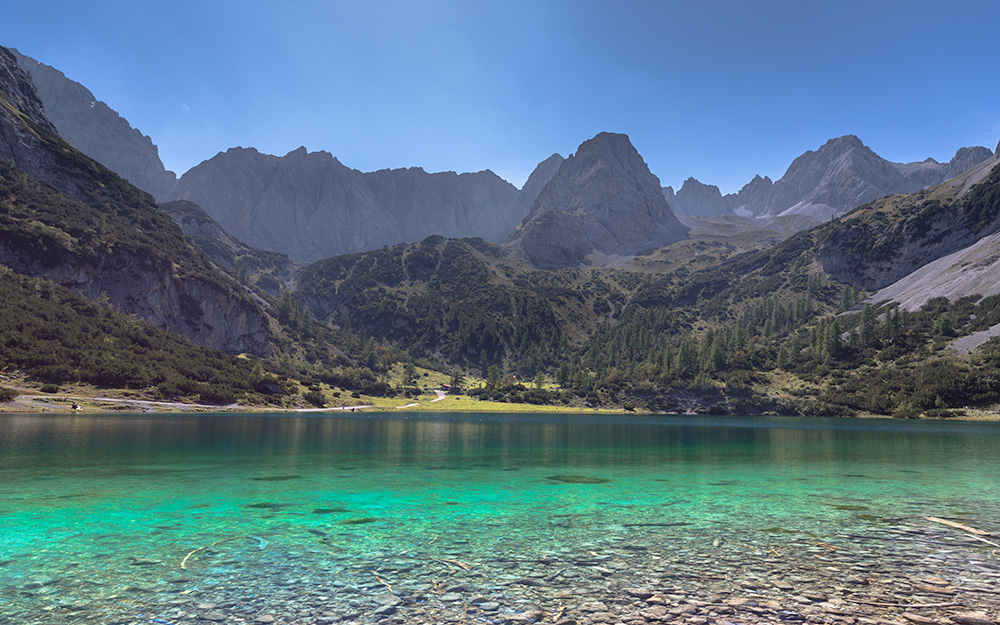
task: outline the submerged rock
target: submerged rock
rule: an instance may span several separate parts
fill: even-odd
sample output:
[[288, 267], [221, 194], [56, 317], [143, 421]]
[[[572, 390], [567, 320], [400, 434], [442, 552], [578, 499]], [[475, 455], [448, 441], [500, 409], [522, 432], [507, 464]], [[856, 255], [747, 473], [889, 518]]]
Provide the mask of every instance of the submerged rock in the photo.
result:
[[610, 483], [614, 480], [603, 478], [581, 475], [556, 475], [545, 478], [557, 482], [569, 484], [603, 484]]

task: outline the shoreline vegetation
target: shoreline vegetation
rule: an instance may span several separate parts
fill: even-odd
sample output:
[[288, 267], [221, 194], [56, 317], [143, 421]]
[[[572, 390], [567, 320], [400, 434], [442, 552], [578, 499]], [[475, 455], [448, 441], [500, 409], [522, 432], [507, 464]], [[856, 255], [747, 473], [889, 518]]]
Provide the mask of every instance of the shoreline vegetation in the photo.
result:
[[[102, 389], [77, 385], [65, 392], [45, 393], [36, 388], [9, 385], [2, 388], [18, 393], [12, 400], [0, 401], [0, 414], [64, 413], [181, 414], [247, 413], [256, 414], [315, 415], [372, 412], [384, 413], [401, 412], [529, 413], [578, 414], [600, 414], [697, 415], [706, 413], [651, 412], [618, 408], [574, 406], [543, 405], [482, 400], [465, 395], [449, 394], [437, 389], [428, 389], [413, 398], [353, 397], [321, 407], [312, 406], [306, 400], [293, 405], [249, 404], [234, 403], [223, 405], [178, 401], [158, 401], [141, 398], [135, 391]], [[922, 415], [913, 418], [921, 420], [973, 421], [981, 422], [1000, 421], [1000, 409], [967, 408], [950, 417]], [[850, 418], [868, 418], [899, 419], [889, 415], [860, 413]], [[768, 415], [773, 416], [802, 416], [798, 415]]]

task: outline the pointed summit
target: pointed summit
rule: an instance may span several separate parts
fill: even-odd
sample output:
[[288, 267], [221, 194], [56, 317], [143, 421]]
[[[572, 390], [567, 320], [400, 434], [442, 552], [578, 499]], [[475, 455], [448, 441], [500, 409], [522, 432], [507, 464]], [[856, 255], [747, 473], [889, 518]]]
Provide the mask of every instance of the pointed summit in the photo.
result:
[[529, 177], [520, 191], [525, 211], [528, 211], [542, 189], [554, 175], [565, 159], [557, 152], [538, 164]]
[[594, 263], [594, 256], [630, 256], [646, 253], [686, 238], [689, 229], [679, 221], [667, 204], [657, 180], [625, 134], [602, 133], [580, 145], [576, 153], [565, 160], [535, 200], [528, 215], [513, 232], [508, 242], [513, 248], [522, 250], [536, 267], [550, 269]]
[[891, 163], [880, 157], [853, 135], [847, 135], [828, 141], [816, 151], [808, 151], [794, 160], [782, 178], [775, 183], [765, 214], [805, 214], [820, 220], [826, 220], [860, 205], [889, 193], [910, 191], [920, 187], [910, 181]]
[[826, 150], [841, 152], [856, 149], [868, 149], [856, 135], [850, 134], [830, 139], [816, 151], [818, 152]]

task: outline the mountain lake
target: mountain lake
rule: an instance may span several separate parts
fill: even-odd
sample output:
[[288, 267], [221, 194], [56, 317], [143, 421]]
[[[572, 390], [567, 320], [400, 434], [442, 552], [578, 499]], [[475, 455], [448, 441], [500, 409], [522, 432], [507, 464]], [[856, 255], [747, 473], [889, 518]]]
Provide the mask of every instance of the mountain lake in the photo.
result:
[[845, 623], [989, 623], [1000, 617], [1000, 423], [760, 417], [429, 414], [371, 414], [357, 415], [0, 415], [0, 622], [24, 624], [101, 623], [273, 623], [280, 624], [387, 623]]

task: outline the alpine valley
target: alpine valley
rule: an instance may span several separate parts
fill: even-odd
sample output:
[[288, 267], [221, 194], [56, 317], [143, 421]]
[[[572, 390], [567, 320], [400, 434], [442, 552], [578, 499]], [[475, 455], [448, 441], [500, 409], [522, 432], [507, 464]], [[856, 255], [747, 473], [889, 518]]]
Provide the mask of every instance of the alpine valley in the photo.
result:
[[135, 400], [285, 408], [401, 405], [443, 382], [473, 410], [493, 402], [625, 410], [749, 414], [960, 416], [970, 409], [993, 410], [1000, 401], [1000, 266], [1000, 156], [986, 147], [962, 147], [949, 162], [894, 163], [881, 158], [853, 135], [836, 138], [794, 160], [779, 180], [756, 177], [734, 195], [689, 178], [679, 190], [663, 186], [625, 135], [601, 131], [566, 157], [555, 153], [541, 162], [520, 190], [490, 171], [429, 173], [419, 168], [359, 172], [328, 153], [297, 149], [281, 157], [235, 146], [178, 176], [163, 167], [153, 141], [64, 74], [15, 51], [0, 47], [0, 361], [5, 409], [38, 409], [17, 396], [89, 391]]

